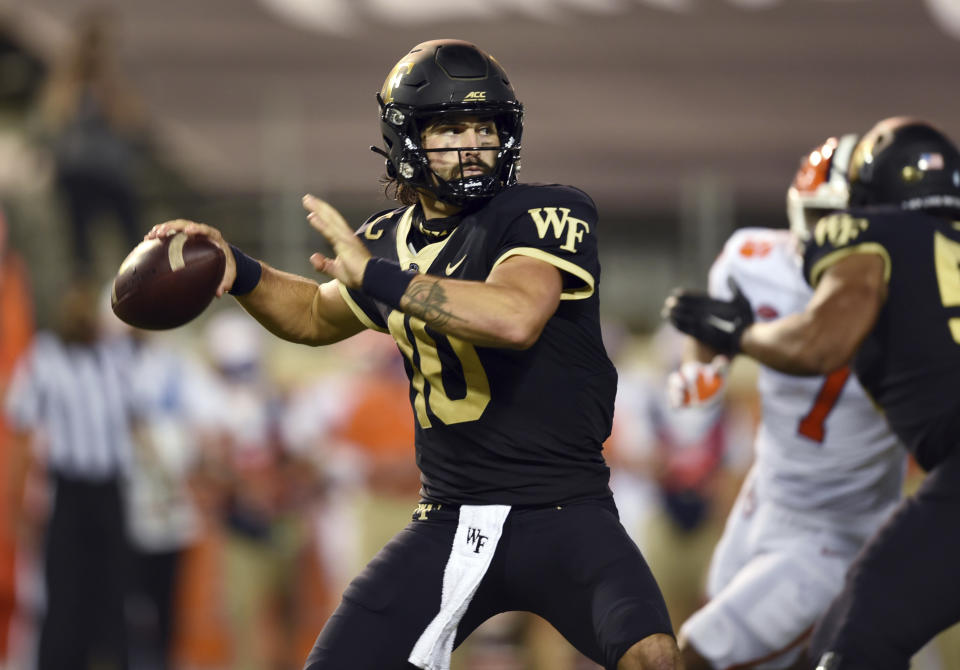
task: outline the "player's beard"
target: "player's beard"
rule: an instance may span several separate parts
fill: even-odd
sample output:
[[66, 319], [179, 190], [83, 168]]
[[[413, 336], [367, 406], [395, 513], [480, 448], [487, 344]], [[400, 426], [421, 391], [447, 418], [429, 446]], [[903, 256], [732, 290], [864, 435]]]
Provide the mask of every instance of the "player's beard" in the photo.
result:
[[[492, 174], [496, 157], [496, 150], [484, 150], [481, 155], [446, 165], [431, 168], [435, 175], [446, 182], [455, 182], [461, 180], [488, 176]], [[490, 161], [486, 162], [484, 154], [490, 154]], [[470, 170], [470, 168], [480, 168], [482, 171]]]

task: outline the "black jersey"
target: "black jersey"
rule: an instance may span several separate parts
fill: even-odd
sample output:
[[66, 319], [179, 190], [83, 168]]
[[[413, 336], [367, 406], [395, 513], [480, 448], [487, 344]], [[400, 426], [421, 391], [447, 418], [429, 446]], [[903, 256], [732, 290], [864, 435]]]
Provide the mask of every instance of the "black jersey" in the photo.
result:
[[919, 212], [854, 210], [829, 216], [819, 221], [805, 251], [805, 274], [814, 287], [827, 268], [850, 253], [876, 253], [884, 259], [888, 296], [875, 326], [861, 346], [854, 360], [854, 369], [863, 386], [885, 412], [889, 424], [925, 470], [937, 465], [960, 441], [960, 397], [956, 392], [960, 378], [960, 224]]
[[602, 443], [610, 434], [617, 376], [601, 340], [597, 292], [600, 274], [597, 250], [597, 213], [593, 202], [582, 191], [566, 186], [521, 184], [505, 189], [477, 210], [467, 213], [448, 238], [415, 251], [408, 245], [415, 207], [402, 208], [372, 217], [356, 233], [374, 255], [399, 262], [403, 268], [442, 277], [483, 281], [496, 265], [517, 254], [546, 261], [563, 271], [562, 301], [533, 347], [522, 351], [483, 347], [432, 330], [424, 321], [388, 307], [357, 290], [340, 289], [346, 301], [366, 326], [391, 333], [404, 356], [416, 426], [416, 454], [425, 500], [448, 503], [534, 505], [570, 502], [609, 495], [609, 472], [602, 456]]

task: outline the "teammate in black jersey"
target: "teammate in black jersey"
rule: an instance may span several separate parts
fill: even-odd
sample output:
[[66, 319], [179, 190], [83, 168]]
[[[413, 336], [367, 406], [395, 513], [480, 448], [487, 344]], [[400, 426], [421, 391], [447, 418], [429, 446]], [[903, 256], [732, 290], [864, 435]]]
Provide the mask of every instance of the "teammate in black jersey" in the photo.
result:
[[857, 145], [850, 166], [850, 209], [819, 220], [805, 242], [805, 274], [816, 291], [804, 313], [765, 323], [752, 324], [752, 316], [741, 300], [721, 302], [686, 291], [669, 298], [665, 310], [675, 326], [722, 351], [746, 353], [764, 364], [792, 374], [824, 374], [851, 361], [862, 384], [884, 410], [889, 424], [928, 474], [917, 493], [904, 501], [890, 520], [866, 546], [848, 573], [846, 587], [816, 628], [810, 647], [811, 662], [826, 670], [905, 670], [911, 656], [939, 631], [960, 620], [960, 525], [960, 377], [960, 152], [945, 136], [924, 122], [903, 117], [881, 120]]
[[611, 670], [679, 667], [678, 652], [662, 596], [642, 557], [621, 526], [610, 493], [602, 445], [611, 428], [617, 374], [602, 345], [598, 312], [597, 211], [588, 195], [568, 186], [516, 184], [523, 110], [502, 67], [472, 43], [440, 39], [418, 45], [391, 70], [378, 96], [387, 176], [403, 207], [372, 216], [355, 233], [332, 206], [309, 195], [303, 199], [310, 223], [330, 241], [335, 256], [312, 255], [313, 267], [335, 279], [321, 285], [254, 261], [226, 243], [214, 228], [186, 221], [166, 222], [152, 230], [150, 238], [182, 230], [208, 235], [227, 252], [228, 263], [219, 293], [229, 290], [258, 321], [282, 338], [316, 345], [336, 342], [369, 327], [391, 334], [404, 357], [416, 423], [416, 459], [422, 473], [421, 502], [412, 520], [349, 586], [307, 660], [307, 668], [373, 670], [448, 667], [450, 650], [488, 617], [507, 610], [528, 610], [546, 618], [581, 652]]

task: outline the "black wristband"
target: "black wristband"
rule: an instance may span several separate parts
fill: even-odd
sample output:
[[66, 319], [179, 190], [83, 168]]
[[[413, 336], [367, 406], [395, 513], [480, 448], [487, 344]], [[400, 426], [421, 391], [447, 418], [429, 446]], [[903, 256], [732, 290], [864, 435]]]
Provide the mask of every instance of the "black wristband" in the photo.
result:
[[228, 292], [233, 295], [243, 295], [252, 291], [260, 281], [262, 273], [262, 267], [259, 261], [248, 256], [233, 244], [229, 245], [235, 259], [236, 271], [236, 276], [233, 284]]
[[417, 272], [410, 270], [403, 270], [397, 262], [375, 257], [370, 259], [365, 267], [361, 289], [367, 295], [395, 309], [399, 309], [400, 300], [413, 278], [417, 276]]

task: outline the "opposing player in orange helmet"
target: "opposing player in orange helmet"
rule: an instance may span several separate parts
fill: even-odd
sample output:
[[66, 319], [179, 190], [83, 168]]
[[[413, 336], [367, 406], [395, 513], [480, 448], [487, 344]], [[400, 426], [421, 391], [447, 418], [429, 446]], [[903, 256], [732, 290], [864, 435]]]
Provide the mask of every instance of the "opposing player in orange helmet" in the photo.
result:
[[[960, 586], [954, 576], [960, 556], [960, 536], [955, 521], [960, 499], [960, 404], [954, 391], [960, 378], [960, 262], [960, 231], [955, 223], [960, 214], [960, 151], [946, 135], [922, 120], [898, 116], [880, 121], [856, 143], [849, 168], [850, 208], [819, 220], [805, 241], [804, 276], [815, 291], [804, 310], [769, 322], [755, 322], [738, 305], [685, 291], [672, 296], [665, 307], [671, 322], [704, 342], [729, 352], [740, 351], [775, 369], [792, 374], [825, 374], [850, 363], [859, 381], [884, 411], [888, 424], [928, 474], [918, 491], [902, 502], [886, 524], [872, 538], [851, 567], [843, 589], [813, 633], [810, 656], [825, 670], [904, 670], [913, 654], [938, 632], [960, 619]], [[744, 325], [729, 329], [719, 328], [719, 319]]]
[[[763, 412], [754, 444], [755, 458], [713, 557], [707, 583], [709, 602], [682, 625], [679, 636], [686, 670], [719, 670], [733, 667], [775, 669], [805, 667], [803, 653], [812, 627], [843, 587], [845, 572], [864, 543], [876, 530], [899, 500], [906, 454], [848, 366], [825, 375], [797, 377], [761, 365], [758, 383]], [[805, 155], [786, 196], [790, 229], [743, 228], [733, 233], [709, 273], [710, 296], [732, 297], [731, 280], [757, 322], [802, 312], [813, 293], [801, 274], [799, 247], [820, 218], [846, 207], [849, 194], [846, 172], [857, 135], [833, 136]], [[730, 360], [699, 342], [694, 349], [701, 360], [688, 361], [671, 378], [675, 400], [684, 405], [717, 403], [722, 394]]]

